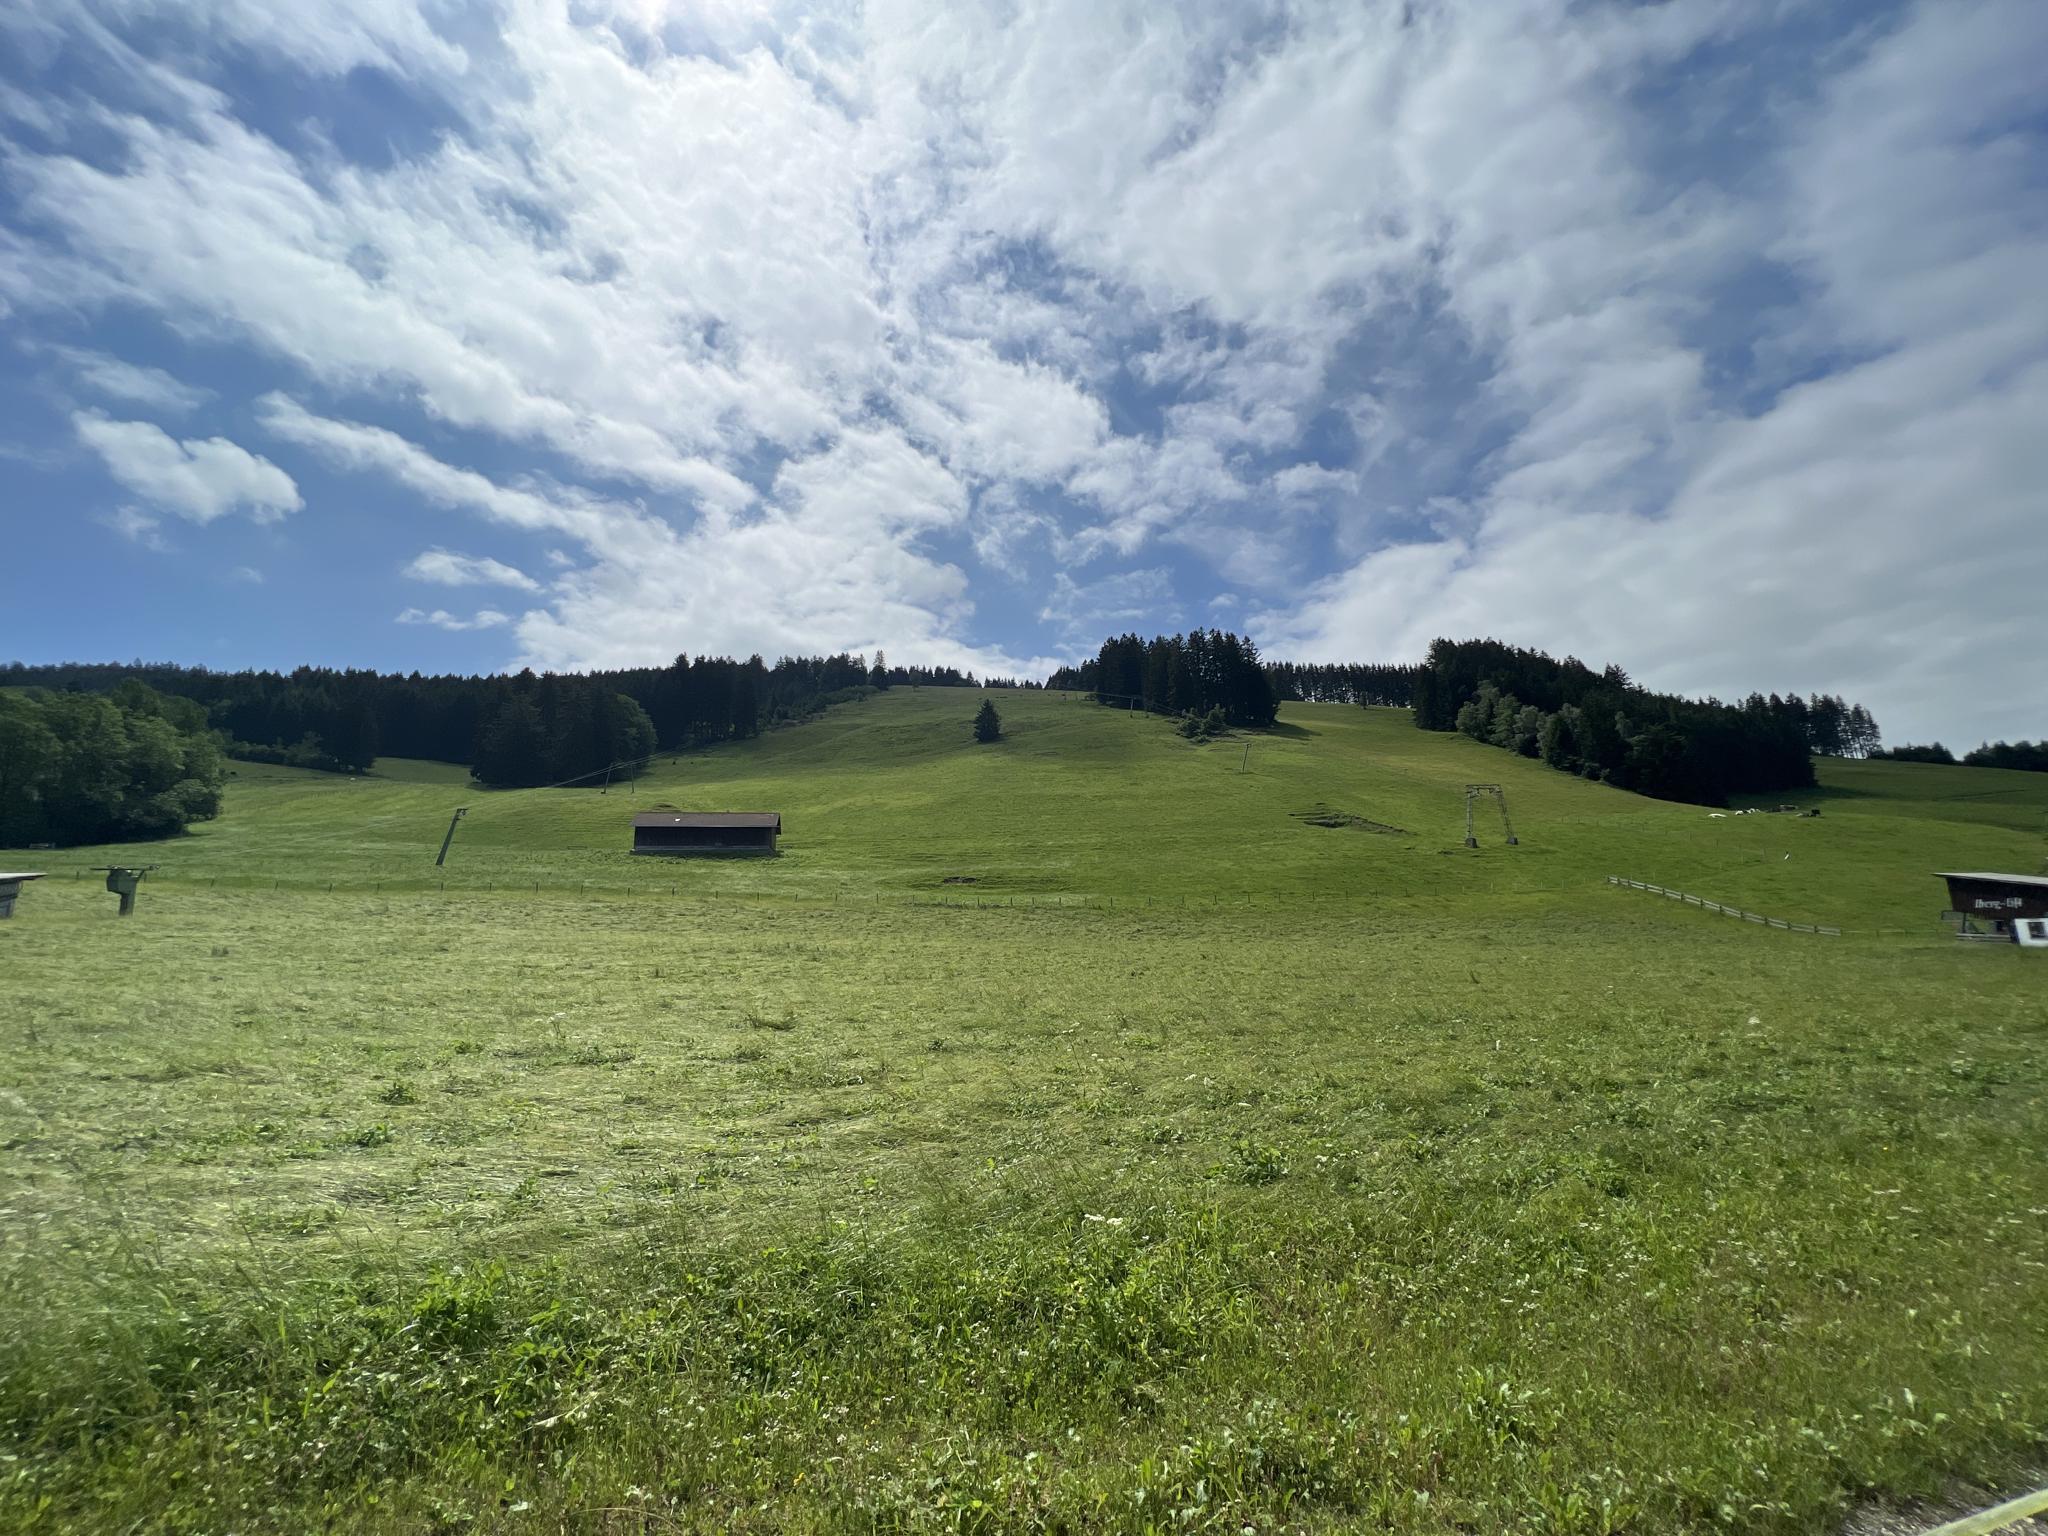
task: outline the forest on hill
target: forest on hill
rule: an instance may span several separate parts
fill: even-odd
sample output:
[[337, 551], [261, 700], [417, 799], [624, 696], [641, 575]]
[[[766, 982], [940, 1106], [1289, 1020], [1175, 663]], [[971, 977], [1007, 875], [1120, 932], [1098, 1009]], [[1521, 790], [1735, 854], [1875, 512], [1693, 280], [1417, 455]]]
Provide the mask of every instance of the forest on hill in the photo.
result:
[[1867, 708], [1830, 695], [1750, 695], [1738, 706], [1653, 692], [1636, 685], [1622, 668], [1611, 665], [1597, 672], [1582, 662], [1488, 640], [1458, 642], [1434, 641], [1413, 686], [1415, 722], [1419, 729], [1462, 732], [1478, 740], [1577, 774], [1658, 798], [1710, 805], [1724, 804], [1731, 795], [1796, 791], [1814, 786], [1813, 755], [1863, 757], [1880, 748], [1880, 730]]
[[[1586, 777], [1664, 799], [1721, 805], [1730, 795], [1790, 792], [1812, 787], [1811, 756], [1863, 756], [1882, 752], [1879, 728], [1868, 710], [1834, 695], [1752, 695], [1735, 705], [1642, 689], [1618, 665], [1601, 668], [1492, 640], [1437, 640], [1421, 665], [1268, 662], [1248, 636], [1199, 628], [1171, 636], [1114, 635], [1081, 665], [1060, 668], [1041, 685], [939, 667], [893, 667], [881, 653], [763, 659], [679, 655], [666, 666], [567, 674], [425, 675], [328, 668], [227, 672], [171, 665], [65, 664], [0, 668], [0, 686], [108, 696], [131, 685], [192, 707], [234, 757], [339, 771], [366, 771], [380, 754], [464, 764], [484, 784], [517, 788], [567, 782], [633, 767], [654, 752], [739, 739], [892, 686], [1045, 687], [1090, 693], [1102, 704], [1181, 718], [1193, 733], [1272, 726], [1283, 703], [1298, 700], [1412, 708], [1419, 729], [1452, 731]], [[2039, 767], [2048, 748], [2022, 742], [1981, 748], [1963, 761]], [[1926, 762], [1956, 760], [1938, 745], [1894, 753]]]
[[1046, 686], [1092, 691], [1099, 703], [1252, 729], [1272, 724], [1283, 701], [1296, 699], [1412, 708], [1418, 728], [1456, 732], [1566, 771], [1659, 798], [1716, 805], [1733, 795], [1792, 791], [1813, 786], [1812, 756], [1865, 756], [1880, 748], [1879, 726], [1866, 708], [1832, 695], [1751, 695], [1738, 706], [1653, 692], [1639, 686], [1617, 665], [1602, 669], [1492, 640], [1437, 640], [1422, 665], [1265, 663], [1251, 638], [1198, 628], [1183, 635], [1110, 637], [1089, 662], [1053, 673]]
[[[1191, 653], [1233, 642], [1261, 668], [1276, 702], [1342, 703], [1389, 707], [1409, 707], [1417, 666], [1402, 664], [1361, 664], [1258, 661], [1256, 647], [1247, 639], [1221, 632], [1197, 631], [1186, 636], [1158, 637], [1147, 643], [1130, 634], [1106, 643], [1096, 657], [1055, 670], [1042, 685], [1049, 689], [1108, 694], [1158, 713], [1179, 713], [1193, 706], [1175, 699], [1174, 646], [1181, 647], [1180, 665], [1192, 666]], [[1180, 691], [1191, 699], [1194, 689], [1183, 679]]]
[[653, 752], [752, 736], [770, 726], [804, 718], [864, 690], [903, 686], [979, 686], [974, 674], [949, 667], [895, 667], [879, 651], [871, 663], [858, 654], [781, 658], [771, 666], [760, 659], [678, 655], [668, 666], [569, 674], [421, 675], [307, 666], [286, 673], [252, 670], [228, 672], [166, 664], [68, 663], [0, 668], [0, 688], [35, 687], [69, 693], [108, 693], [135, 681], [165, 696], [193, 701], [235, 757], [334, 771], [367, 771], [380, 754], [469, 765], [483, 783], [510, 787], [548, 784], [597, 773]]
[[1875, 750], [1869, 755], [1894, 761], [1975, 767], [1990, 767], [2048, 773], [2048, 738], [2039, 741], [1987, 742], [1959, 757], [1939, 741], [1922, 745], [1903, 745], [1887, 750]]

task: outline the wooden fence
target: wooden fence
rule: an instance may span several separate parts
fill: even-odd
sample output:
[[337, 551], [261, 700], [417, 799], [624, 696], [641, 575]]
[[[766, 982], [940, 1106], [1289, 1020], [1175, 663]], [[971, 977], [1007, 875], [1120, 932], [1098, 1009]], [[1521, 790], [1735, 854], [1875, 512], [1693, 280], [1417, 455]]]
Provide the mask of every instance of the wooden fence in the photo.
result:
[[1610, 875], [1606, 879], [1608, 884], [1660, 895], [1718, 914], [1781, 930], [1838, 937], [1842, 934], [1839, 927], [1794, 923], [1765, 916], [1660, 886]]

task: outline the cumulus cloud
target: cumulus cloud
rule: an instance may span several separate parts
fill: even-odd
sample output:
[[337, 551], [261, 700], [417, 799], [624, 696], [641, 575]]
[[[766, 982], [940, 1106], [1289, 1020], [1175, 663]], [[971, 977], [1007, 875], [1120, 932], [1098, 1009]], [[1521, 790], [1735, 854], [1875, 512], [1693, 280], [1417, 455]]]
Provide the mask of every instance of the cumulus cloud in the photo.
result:
[[558, 577], [553, 608], [529, 613], [519, 628], [524, 657], [539, 666], [611, 665], [687, 650], [800, 654], [881, 647], [947, 664], [1015, 672], [1028, 666], [1001, 649], [968, 645], [957, 636], [972, 608], [967, 577], [959, 567], [918, 551], [918, 540], [956, 528], [966, 516], [966, 492], [950, 472], [891, 428], [851, 430], [827, 449], [784, 463], [758, 516], [739, 523], [706, 518], [685, 532], [657, 520], [613, 509], [599, 537], [589, 541], [594, 563]]
[[222, 437], [178, 441], [150, 422], [112, 420], [95, 412], [75, 412], [71, 421], [79, 441], [100, 456], [109, 474], [124, 487], [152, 504], [202, 524], [243, 509], [257, 522], [273, 522], [303, 505], [293, 479], [273, 463]]
[[1274, 474], [1270, 483], [1274, 495], [1285, 498], [1312, 498], [1327, 494], [1356, 493], [1360, 485], [1360, 477], [1357, 471], [1332, 469], [1318, 464], [1302, 463], [1287, 466]]
[[[2048, 14], [2028, 0], [1909, 0], [1869, 9], [1472, 0], [1163, 7], [1143, 0], [879, 1], [842, 14], [781, 5], [535, 0], [474, 17], [388, 0], [353, 5], [113, 0], [0, 17], [26, 57], [104, 57], [102, 78], [1, 106], [33, 127], [6, 165], [20, 215], [0, 237], [0, 302], [28, 319], [138, 313], [255, 362], [266, 434], [439, 513], [548, 535], [550, 581], [436, 548], [413, 578], [544, 594], [506, 633], [536, 665], [658, 660], [678, 650], [860, 649], [1018, 671], [1031, 650], [1088, 643], [1088, 625], [1163, 626], [1224, 584], [1241, 590], [1267, 650], [1349, 660], [1412, 657], [1434, 633], [1492, 633], [1621, 662], [1660, 687], [1855, 691], [1899, 734], [2022, 731], [2020, 663], [1943, 633], [1958, 590], [1987, 639], [2026, 633], [2048, 545], [2031, 531], [2048, 314], [2034, 291], [2048, 255], [2037, 78]], [[139, 499], [187, 517], [289, 510], [243, 449], [83, 413], [79, 431]], [[267, 127], [229, 87], [230, 60], [347, 87], [372, 77], [407, 95], [387, 145], [351, 151], [348, 121]], [[60, 355], [80, 387], [163, 414], [201, 405], [106, 342]]]
[[[2048, 450], [2034, 424], [2048, 414], [2048, 320], [2032, 274], [2048, 263], [2048, 224], [2025, 188], [2032, 164], [2011, 135], [2035, 89], [2011, 44], [2015, 31], [2048, 39], [2041, 13], [2022, 6], [1988, 4], [1919, 13], [1839, 75], [1774, 164], [1780, 201], [1765, 221], [1813, 291], [1769, 360], [1791, 380], [1748, 415], [1701, 406], [1697, 356], [1681, 372], [1631, 371], [1645, 328], [1594, 336], [1576, 401], [1536, 415], [1508, 449], [1473, 530], [1450, 537], [1386, 544], [1313, 588], [1304, 603], [1262, 616], [1262, 642], [1313, 656], [1413, 655], [1435, 634], [1487, 633], [1626, 664], [1645, 682], [1699, 692], [1822, 685], [1870, 700], [1894, 738], [1935, 735], [1966, 714], [1969, 735], [2027, 732], [2025, 633], [2048, 576], [2038, 501]], [[1659, 436], [1639, 419], [1646, 402], [1672, 427], [1662, 435], [1667, 484], [1622, 476]], [[1665, 307], [1678, 310], [1687, 289], [1675, 284]], [[1582, 348], [1557, 346], [1557, 368]]]
[[184, 383], [162, 369], [133, 363], [94, 349], [58, 345], [47, 350], [61, 361], [82, 387], [104, 397], [167, 414], [190, 412], [210, 398], [209, 391]]
[[539, 592], [540, 584], [521, 570], [489, 557], [475, 557], [436, 547], [415, 557], [405, 568], [403, 574], [413, 579], [449, 586], [494, 585], [506, 586], [529, 592]]
[[411, 606], [397, 614], [395, 622], [404, 625], [428, 625], [452, 632], [479, 630], [501, 627], [511, 622], [509, 616], [497, 610], [481, 609], [467, 619], [443, 609], [426, 611]]
[[971, 607], [964, 572], [913, 550], [915, 539], [954, 528], [966, 518], [966, 492], [946, 468], [890, 428], [849, 431], [831, 446], [782, 465], [758, 514], [740, 523], [707, 515], [686, 531], [638, 506], [549, 485], [509, 486], [445, 462], [389, 430], [317, 415], [284, 396], [261, 402], [265, 428], [343, 468], [388, 476], [431, 502], [521, 529], [552, 531], [582, 543], [592, 562], [564, 565], [552, 584], [553, 606], [528, 611], [517, 624], [523, 663], [562, 670], [635, 664], [686, 650], [810, 654], [883, 645], [948, 664], [1021, 672], [1040, 660], [964, 643], [953, 633]]

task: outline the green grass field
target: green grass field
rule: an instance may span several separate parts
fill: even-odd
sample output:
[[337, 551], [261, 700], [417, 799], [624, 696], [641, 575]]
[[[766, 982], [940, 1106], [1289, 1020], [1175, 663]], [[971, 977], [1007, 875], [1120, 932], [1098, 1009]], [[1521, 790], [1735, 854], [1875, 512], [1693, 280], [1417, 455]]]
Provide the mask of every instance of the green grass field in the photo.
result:
[[[1936, 868], [2041, 868], [2048, 776], [1890, 764], [1825, 764], [1819, 818], [1725, 818], [1585, 784], [1381, 711], [1292, 705], [1275, 733], [1191, 746], [1161, 721], [1049, 696], [997, 694], [1009, 739], [971, 745], [972, 693], [900, 690], [753, 743], [684, 757], [613, 791], [477, 792], [446, 765], [389, 763], [363, 781], [241, 764], [220, 821], [147, 848], [0, 854], [0, 864], [51, 870], [0, 931], [10, 1042], [0, 1084], [0, 1528], [29, 1530], [1124, 1531], [1824, 1531], [1857, 1502], [2024, 1476], [2048, 1455], [2048, 959], [1946, 937]], [[627, 855], [629, 813], [661, 804], [784, 813], [781, 858], [656, 861]], [[1849, 931], [1836, 939], [1766, 930], [1603, 884], [1614, 873]], [[1465, 781], [1505, 784], [1522, 846], [1461, 847]], [[158, 863], [126, 922], [86, 864]], [[431, 865], [453, 806], [471, 805], [444, 873]]]

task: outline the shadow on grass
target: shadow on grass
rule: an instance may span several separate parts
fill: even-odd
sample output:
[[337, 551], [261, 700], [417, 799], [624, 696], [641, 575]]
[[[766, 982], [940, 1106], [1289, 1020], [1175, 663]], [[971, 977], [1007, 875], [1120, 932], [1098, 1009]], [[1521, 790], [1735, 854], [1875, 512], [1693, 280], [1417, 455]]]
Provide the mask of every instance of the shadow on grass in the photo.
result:
[[1891, 798], [1878, 791], [1839, 785], [1823, 785], [1779, 794], [1753, 796], [1732, 796], [1728, 802], [1731, 809], [1757, 808], [1768, 811], [1777, 805], [1829, 800], [1850, 800]]

